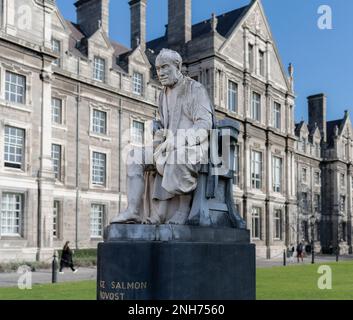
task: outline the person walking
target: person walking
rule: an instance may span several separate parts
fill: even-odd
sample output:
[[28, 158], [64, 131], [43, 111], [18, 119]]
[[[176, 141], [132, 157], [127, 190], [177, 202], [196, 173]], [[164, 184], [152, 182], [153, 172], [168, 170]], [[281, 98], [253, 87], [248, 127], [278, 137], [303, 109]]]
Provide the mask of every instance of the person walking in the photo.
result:
[[304, 262], [303, 259], [303, 244], [301, 241], [297, 246], [297, 250], [296, 248], [297, 254], [297, 260], [299, 264], [300, 261], [300, 257], [303, 263]]
[[67, 241], [64, 246], [62, 252], [61, 256], [59, 273], [63, 274], [64, 273], [63, 270], [64, 267], [70, 267], [74, 274], [75, 273], [77, 272], [77, 269], [74, 268], [72, 257], [73, 256], [73, 252], [70, 248], [69, 245], [69, 241]]

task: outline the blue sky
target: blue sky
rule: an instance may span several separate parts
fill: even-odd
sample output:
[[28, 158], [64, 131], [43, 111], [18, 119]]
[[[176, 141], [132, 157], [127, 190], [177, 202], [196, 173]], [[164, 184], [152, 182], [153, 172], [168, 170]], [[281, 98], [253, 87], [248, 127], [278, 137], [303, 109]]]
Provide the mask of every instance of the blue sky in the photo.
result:
[[[295, 70], [296, 112], [296, 121], [307, 120], [307, 104], [306, 97], [310, 95], [323, 92], [328, 96], [328, 120], [343, 118], [344, 110], [350, 110], [353, 115], [353, 1], [337, 0], [262, 0], [283, 64], [286, 68], [289, 62], [293, 63]], [[126, 46], [130, 45], [130, 12], [127, 0], [110, 0], [110, 37]], [[212, 13], [220, 14], [234, 9], [249, 3], [250, 0], [193, 0], [193, 23], [208, 19]], [[151, 40], [164, 34], [167, 21], [167, 0], [147, 0], [147, 40]], [[319, 6], [326, 4], [332, 8], [333, 30], [320, 30], [316, 24], [320, 16], [317, 12]], [[59, 7], [65, 18], [76, 22], [75, 8], [73, 4], [76, 0], [56, 0]]]

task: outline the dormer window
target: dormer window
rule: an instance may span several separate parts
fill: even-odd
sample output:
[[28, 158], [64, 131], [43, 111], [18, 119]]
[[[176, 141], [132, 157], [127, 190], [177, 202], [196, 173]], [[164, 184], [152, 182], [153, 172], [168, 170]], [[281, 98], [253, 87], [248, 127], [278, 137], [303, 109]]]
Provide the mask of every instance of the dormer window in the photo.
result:
[[102, 58], [98, 57], [94, 57], [94, 62], [93, 79], [102, 82], [106, 81], [105, 80], [105, 60]]
[[133, 93], [141, 96], [143, 93], [143, 75], [141, 73], [135, 72], [133, 74]]

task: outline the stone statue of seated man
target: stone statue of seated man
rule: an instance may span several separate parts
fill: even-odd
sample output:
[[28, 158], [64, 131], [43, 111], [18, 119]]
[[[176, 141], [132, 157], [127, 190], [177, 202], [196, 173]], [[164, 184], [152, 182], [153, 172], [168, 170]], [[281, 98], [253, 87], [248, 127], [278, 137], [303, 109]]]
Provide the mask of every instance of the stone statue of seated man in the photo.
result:
[[206, 90], [203, 85], [182, 74], [182, 58], [177, 52], [164, 48], [156, 58], [156, 68], [159, 79], [164, 88], [159, 98], [159, 125], [155, 130], [153, 146], [148, 147], [134, 148], [129, 154], [127, 164], [127, 194], [128, 208], [115, 216], [110, 223], [180, 224], [186, 224], [190, 212], [193, 193], [197, 186], [198, 174], [202, 164], [208, 162], [208, 133], [213, 128], [214, 120], [214, 110]]

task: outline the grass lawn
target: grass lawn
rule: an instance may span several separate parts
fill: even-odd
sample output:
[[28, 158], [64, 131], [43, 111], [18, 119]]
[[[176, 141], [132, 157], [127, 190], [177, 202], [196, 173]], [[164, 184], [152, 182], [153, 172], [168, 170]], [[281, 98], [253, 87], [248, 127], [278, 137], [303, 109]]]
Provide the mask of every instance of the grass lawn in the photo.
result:
[[96, 300], [96, 285], [95, 281], [82, 281], [80, 282], [69, 282], [54, 284], [34, 285], [31, 290], [20, 290], [16, 287], [12, 288], [0, 288], [0, 300]]
[[319, 264], [311, 265], [291, 266], [283, 267], [263, 268], [257, 269], [257, 299], [260, 300], [344, 300], [353, 300], [353, 262], [328, 263], [323, 264], [330, 266], [332, 271], [332, 290], [320, 290], [318, 287], [318, 280], [323, 275], [318, 273]]
[[[308, 265], [266, 268], [257, 269], [257, 299], [262, 300], [321, 300], [325, 299], [334, 300], [353, 300], [353, 261], [351, 262], [327, 263], [332, 269], [332, 290], [320, 290], [317, 285], [319, 278], [323, 275], [318, 273], [319, 265]], [[95, 281], [82, 281], [82, 282], [39, 285], [33, 286], [33, 290], [20, 290], [16, 288], [0, 288], [0, 300], [86, 300], [95, 300]]]

